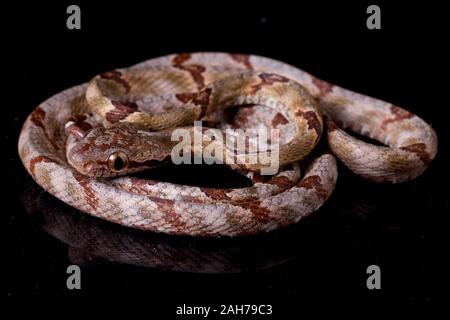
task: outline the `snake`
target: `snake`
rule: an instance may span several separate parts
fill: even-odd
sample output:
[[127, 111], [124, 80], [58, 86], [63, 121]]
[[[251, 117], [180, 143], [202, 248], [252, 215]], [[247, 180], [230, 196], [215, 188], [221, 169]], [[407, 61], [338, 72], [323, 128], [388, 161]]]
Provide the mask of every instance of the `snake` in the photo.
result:
[[[41, 103], [27, 118], [20, 133], [18, 147], [20, 157], [26, 169], [36, 182], [48, 192], [71, 206], [97, 217], [132, 228], [171, 234], [207, 237], [240, 236], [269, 231], [293, 224], [319, 209], [333, 193], [338, 174], [336, 158], [352, 172], [361, 177], [378, 183], [398, 183], [412, 180], [423, 173], [437, 153], [437, 136], [431, 125], [416, 115], [396, 105], [339, 87], [283, 62], [256, 55], [213, 52], [172, 54], [148, 60], [130, 67], [108, 71], [96, 76], [86, 83], [64, 90]], [[249, 155], [238, 148], [229, 148], [218, 138], [215, 145], [232, 160], [223, 163], [251, 179], [251, 185], [243, 188], [211, 188], [179, 184], [142, 178], [136, 172], [161, 166], [170, 161], [175, 142], [171, 140], [175, 130], [182, 128], [192, 136], [199, 128], [194, 125], [197, 120], [223, 133], [226, 129], [277, 129], [279, 133], [279, 170], [267, 178], [257, 173], [268, 165], [259, 160], [250, 164], [238, 160]], [[190, 149], [193, 157], [210, 146], [210, 141]], [[376, 140], [378, 144], [361, 140], [350, 132]]]

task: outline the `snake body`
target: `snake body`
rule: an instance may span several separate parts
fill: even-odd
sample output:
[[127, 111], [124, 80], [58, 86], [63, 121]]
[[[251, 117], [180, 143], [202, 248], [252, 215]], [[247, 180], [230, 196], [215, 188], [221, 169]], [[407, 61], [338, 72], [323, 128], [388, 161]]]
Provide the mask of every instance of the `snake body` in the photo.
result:
[[[415, 115], [397, 106], [332, 85], [290, 65], [272, 59], [251, 55], [220, 53], [192, 53], [171, 55], [149, 60], [129, 68], [108, 72], [94, 78], [90, 83], [73, 87], [51, 97], [36, 108], [25, 122], [19, 140], [19, 154], [28, 172], [46, 190], [66, 203], [100, 218], [131, 227], [166, 233], [199, 236], [236, 236], [271, 230], [294, 223], [318, 209], [331, 195], [337, 179], [336, 155], [350, 170], [363, 177], [378, 182], [402, 182], [420, 176], [437, 152], [437, 137], [431, 126]], [[215, 124], [222, 128], [257, 128], [266, 127], [280, 129], [280, 154], [281, 170], [267, 181], [258, 179], [257, 175], [249, 173], [254, 183], [251, 187], [231, 189], [202, 188], [143, 179], [125, 174], [153, 167], [168, 160], [169, 150], [173, 148], [169, 138], [175, 127], [180, 126], [193, 130], [191, 126], [196, 119]], [[325, 120], [327, 131], [326, 139], [331, 152], [311, 153], [322, 134]], [[356, 139], [339, 127], [376, 139], [387, 146], [377, 146]], [[231, 121], [224, 122], [226, 108], [235, 105], [251, 105], [239, 109]], [[234, 166], [234, 168], [254, 171], [262, 167], [261, 162], [251, 166]], [[120, 168], [111, 167], [111, 159], [120, 159]], [[298, 160], [303, 160], [305, 171], [300, 174]]]

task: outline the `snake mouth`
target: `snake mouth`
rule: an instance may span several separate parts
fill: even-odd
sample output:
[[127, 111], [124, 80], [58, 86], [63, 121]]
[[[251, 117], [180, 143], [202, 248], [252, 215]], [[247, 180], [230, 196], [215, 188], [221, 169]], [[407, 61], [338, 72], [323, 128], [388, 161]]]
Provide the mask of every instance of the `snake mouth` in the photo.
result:
[[[138, 172], [150, 169], [155, 169], [172, 163], [170, 157], [159, 160], [149, 160], [142, 162], [133, 161], [129, 161], [127, 168], [124, 170], [115, 172], [110, 170], [105, 167], [101, 166], [97, 166], [91, 163], [88, 163], [81, 166], [77, 166], [73, 163], [72, 166], [74, 170], [81, 174], [95, 179], [104, 178], [112, 178], [122, 176], [127, 174], [132, 173]], [[101, 161], [97, 164], [103, 164]]]
[[135, 170], [137, 171], [147, 169], [158, 168], [165, 165], [172, 163], [170, 156], [164, 158], [160, 160], [153, 159], [151, 160], [147, 160], [142, 162], [134, 161], [129, 161], [128, 168], [131, 170]]
[[68, 163], [72, 166], [72, 170], [77, 173], [85, 176], [88, 177], [96, 179], [99, 178], [112, 176], [109, 171], [104, 168], [98, 167], [97, 167], [91, 163], [81, 165], [81, 166], [76, 163], [70, 162]]

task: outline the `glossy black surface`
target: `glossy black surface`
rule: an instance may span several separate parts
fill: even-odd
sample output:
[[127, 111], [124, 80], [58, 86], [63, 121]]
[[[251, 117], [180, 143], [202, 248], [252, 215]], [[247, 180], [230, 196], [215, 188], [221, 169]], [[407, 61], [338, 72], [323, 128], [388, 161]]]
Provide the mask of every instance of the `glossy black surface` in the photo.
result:
[[[129, 3], [94, 5], [82, 2], [82, 31], [67, 31], [65, 25], [67, 3], [18, 5], [8, 8], [8, 22], [5, 68], [11, 72], [3, 82], [2, 107], [3, 168], [8, 185], [4, 191], [2, 232], [6, 237], [7, 246], [3, 261], [7, 296], [105, 297], [149, 297], [148, 305], [172, 316], [174, 306], [185, 303], [283, 303], [277, 313], [293, 312], [304, 299], [377, 302], [384, 301], [429, 302], [436, 299], [436, 257], [435, 224], [448, 210], [448, 148], [447, 91], [436, 75], [444, 66], [439, 59], [445, 56], [443, 24], [437, 8], [382, 5], [382, 30], [368, 31], [365, 26], [367, 4], [325, 5], [275, 3], [272, 7], [210, 2], [199, 4], [194, 9], [168, 2], [161, 8]], [[239, 239], [192, 239], [149, 234], [119, 227], [76, 212], [40, 190], [26, 173], [17, 154], [17, 140], [23, 121], [36, 105], [51, 95], [73, 85], [84, 82], [99, 72], [136, 63], [149, 58], [180, 51], [225, 51], [254, 53], [285, 61], [338, 85], [395, 103], [419, 115], [432, 124], [439, 136], [439, 154], [425, 174], [414, 181], [400, 185], [378, 185], [359, 179], [340, 166], [338, 183], [332, 196], [321, 210], [297, 225], [265, 235]], [[192, 171], [180, 170], [170, 173], [176, 182], [210, 184], [219, 179], [223, 185], [235, 184], [229, 173], [209, 168], [197, 168]], [[137, 262], [138, 253], [124, 259], [121, 254], [132, 248], [150, 250], [176, 259], [179, 251], [179, 263]], [[75, 292], [66, 289], [66, 267], [73, 262], [82, 266], [82, 290]], [[366, 289], [366, 267], [372, 264], [380, 265], [382, 272], [382, 291], [374, 292]], [[101, 243], [109, 240], [117, 245], [118, 254]]]

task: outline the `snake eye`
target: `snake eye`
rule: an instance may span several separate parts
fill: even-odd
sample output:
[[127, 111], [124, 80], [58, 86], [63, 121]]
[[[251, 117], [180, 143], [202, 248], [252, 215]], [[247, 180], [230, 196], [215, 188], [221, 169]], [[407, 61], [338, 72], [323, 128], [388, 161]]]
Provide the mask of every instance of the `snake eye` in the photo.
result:
[[128, 158], [126, 154], [120, 151], [119, 151], [112, 153], [108, 158], [108, 168], [113, 172], [119, 172], [124, 169], [128, 166]]

